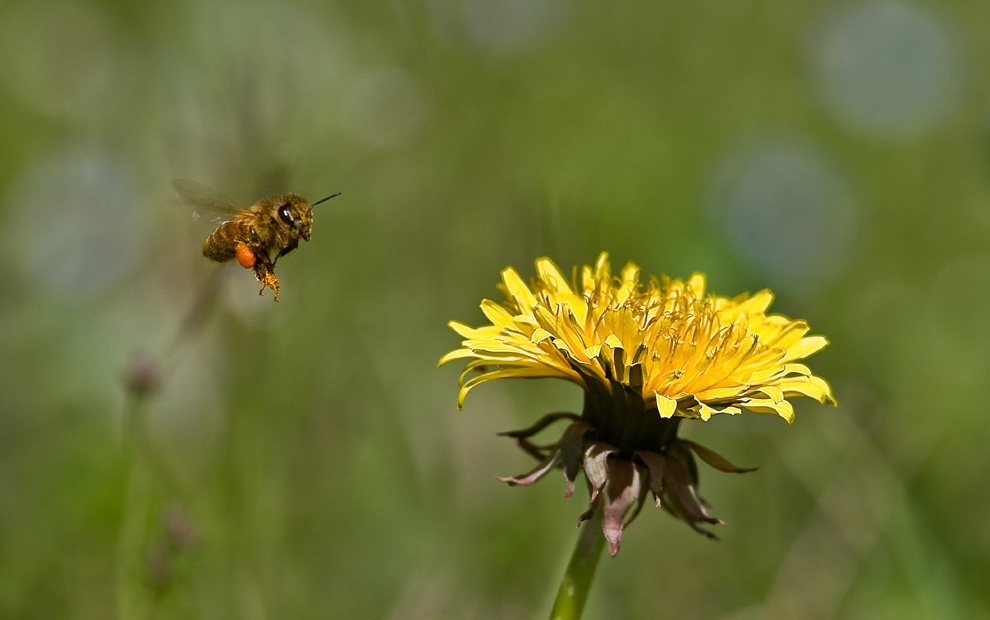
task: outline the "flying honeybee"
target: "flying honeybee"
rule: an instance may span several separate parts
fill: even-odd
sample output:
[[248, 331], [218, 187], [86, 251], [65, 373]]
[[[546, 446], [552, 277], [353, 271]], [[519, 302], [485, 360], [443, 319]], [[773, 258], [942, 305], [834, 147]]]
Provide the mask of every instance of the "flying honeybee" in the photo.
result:
[[239, 207], [227, 198], [203, 184], [187, 179], [173, 180], [173, 186], [180, 197], [191, 205], [204, 208], [224, 219], [203, 243], [202, 252], [205, 257], [218, 262], [225, 262], [235, 258], [242, 267], [253, 269], [256, 278], [262, 285], [259, 295], [268, 287], [274, 291], [274, 300], [278, 301], [279, 283], [274, 271], [276, 261], [296, 248], [300, 238], [309, 241], [313, 219], [312, 207], [338, 196], [339, 192], [310, 204], [298, 194], [283, 194], [264, 199], [247, 208]]

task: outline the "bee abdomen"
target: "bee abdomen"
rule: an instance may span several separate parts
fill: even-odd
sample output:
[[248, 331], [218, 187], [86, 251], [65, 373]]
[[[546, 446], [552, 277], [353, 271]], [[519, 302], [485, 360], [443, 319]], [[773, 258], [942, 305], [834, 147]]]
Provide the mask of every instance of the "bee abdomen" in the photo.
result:
[[228, 226], [229, 222], [221, 225], [210, 234], [203, 243], [202, 250], [203, 255], [207, 258], [219, 262], [225, 262], [234, 258], [236, 254], [236, 247], [238, 243]]

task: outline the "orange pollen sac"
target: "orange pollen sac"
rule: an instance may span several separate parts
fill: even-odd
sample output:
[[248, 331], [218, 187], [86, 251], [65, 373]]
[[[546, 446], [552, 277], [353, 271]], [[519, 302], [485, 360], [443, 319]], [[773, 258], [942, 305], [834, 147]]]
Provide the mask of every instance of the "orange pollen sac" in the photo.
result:
[[253, 251], [246, 245], [241, 244], [236, 247], [235, 251], [238, 262], [243, 268], [251, 268], [256, 264], [257, 260]]

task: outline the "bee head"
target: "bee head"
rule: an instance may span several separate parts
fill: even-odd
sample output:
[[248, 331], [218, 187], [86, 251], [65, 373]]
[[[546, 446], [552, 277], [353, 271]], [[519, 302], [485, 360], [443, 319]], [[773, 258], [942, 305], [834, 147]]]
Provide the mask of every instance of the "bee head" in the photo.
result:
[[311, 206], [300, 196], [294, 194], [290, 194], [283, 197], [276, 206], [276, 215], [278, 220], [291, 229], [291, 231], [306, 240], [310, 239], [313, 218]]

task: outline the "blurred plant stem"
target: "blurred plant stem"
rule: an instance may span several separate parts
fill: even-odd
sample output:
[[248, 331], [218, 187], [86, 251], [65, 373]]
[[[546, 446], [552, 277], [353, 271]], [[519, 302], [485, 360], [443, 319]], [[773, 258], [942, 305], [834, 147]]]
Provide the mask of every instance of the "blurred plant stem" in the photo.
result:
[[605, 539], [603, 534], [601, 512], [599, 508], [592, 518], [582, 524], [578, 539], [560, 585], [549, 620], [576, 620], [581, 617], [587, 597], [604, 545]]
[[125, 435], [123, 439], [123, 470], [128, 478], [117, 545], [116, 588], [116, 599], [118, 618], [124, 620], [147, 617], [149, 609], [142, 580], [144, 569], [142, 562], [144, 555], [143, 545], [145, 530], [151, 506], [151, 469], [147, 457], [147, 443], [145, 439], [144, 422], [149, 403], [148, 393], [134, 392], [129, 396], [125, 424]]
[[161, 390], [165, 376], [177, 363], [181, 345], [199, 331], [211, 311], [222, 281], [222, 268], [213, 270], [194, 299], [192, 306], [182, 321], [174, 338], [159, 359], [144, 354], [136, 356], [126, 370], [124, 378], [127, 395], [122, 443], [122, 470], [126, 478], [126, 485], [117, 545], [115, 592], [118, 619], [123, 620], [142, 619], [152, 615], [154, 600], [149, 581], [148, 529], [154, 507], [154, 491], [168, 475], [161, 466], [157, 467], [147, 432], [147, 419], [153, 397]]

